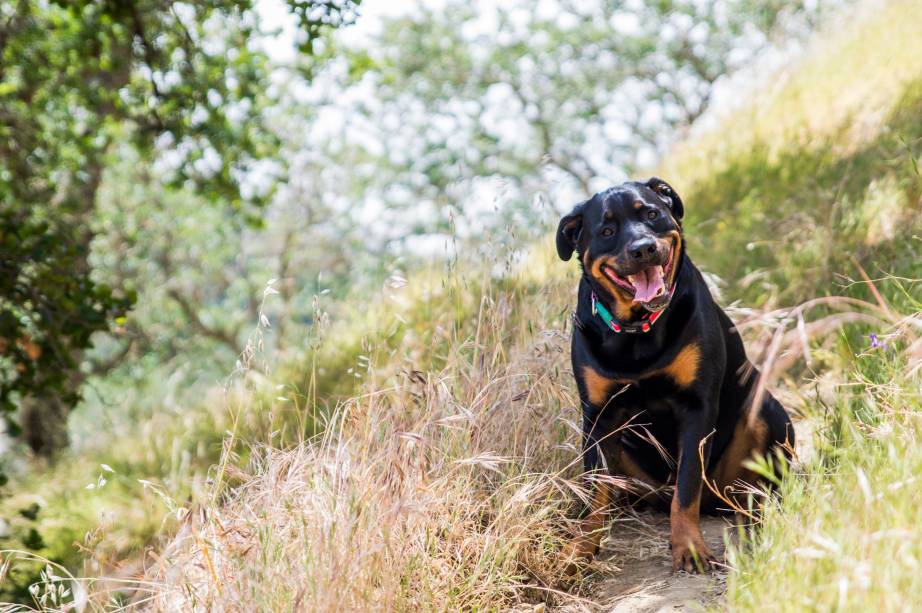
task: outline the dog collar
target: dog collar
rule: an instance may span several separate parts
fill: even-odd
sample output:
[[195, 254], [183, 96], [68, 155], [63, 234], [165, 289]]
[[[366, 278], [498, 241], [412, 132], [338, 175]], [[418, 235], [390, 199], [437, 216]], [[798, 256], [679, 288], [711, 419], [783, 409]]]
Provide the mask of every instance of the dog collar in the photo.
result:
[[616, 333], [630, 333], [632, 334], [649, 332], [652, 326], [664, 311], [666, 307], [659, 311], [653, 312], [646, 312], [642, 317], [640, 323], [625, 323], [617, 322], [612, 315], [598, 299], [594, 291], [591, 293], [592, 309], [593, 315], [599, 316], [609, 328]]

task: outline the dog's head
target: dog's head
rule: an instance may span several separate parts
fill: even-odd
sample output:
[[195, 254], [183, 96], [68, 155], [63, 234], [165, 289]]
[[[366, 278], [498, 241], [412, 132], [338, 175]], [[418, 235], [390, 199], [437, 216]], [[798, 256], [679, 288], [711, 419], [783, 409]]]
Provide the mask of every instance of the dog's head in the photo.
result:
[[667, 305], [674, 285], [682, 248], [682, 231], [681, 222], [684, 212], [683, 203], [673, 188], [662, 179], [652, 178], [645, 183], [628, 182], [596, 194], [578, 205], [560, 221], [556, 239], [558, 254], [566, 262], [576, 249], [584, 270], [594, 284], [612, 297], [620, 317], [627, 318], [638, 304], [650, 311], [660, 311]]

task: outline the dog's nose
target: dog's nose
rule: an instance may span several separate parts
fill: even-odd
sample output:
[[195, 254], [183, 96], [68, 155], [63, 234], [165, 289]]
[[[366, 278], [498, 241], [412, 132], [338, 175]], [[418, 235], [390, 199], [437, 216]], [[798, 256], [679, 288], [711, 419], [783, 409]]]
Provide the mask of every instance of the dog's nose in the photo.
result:
[[648, 237], [644, 237], [636, 240], [630, 243], [627, 248], [628, 253], [631, 259], [635, 261], [642, 262], [650, 260], [655, 256], [657, 249], [655, 240]]

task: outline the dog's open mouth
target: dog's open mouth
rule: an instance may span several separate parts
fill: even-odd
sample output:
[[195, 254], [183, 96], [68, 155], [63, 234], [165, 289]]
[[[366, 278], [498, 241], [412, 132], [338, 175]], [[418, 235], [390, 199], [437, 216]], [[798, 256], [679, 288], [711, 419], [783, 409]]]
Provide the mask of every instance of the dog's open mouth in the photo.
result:
[[620, 287], [632, 294], [634, 301], [645, 305], [653, 305], [669, 294], [666, 284], [672, 270], [674, 260], [675, 244], [670, 249], [667, 261], [662, 265], [652, 265], [640, 270], [633, 274], [621, 277], [610, 265], [604, 264], [600, 267], [605, 275]]

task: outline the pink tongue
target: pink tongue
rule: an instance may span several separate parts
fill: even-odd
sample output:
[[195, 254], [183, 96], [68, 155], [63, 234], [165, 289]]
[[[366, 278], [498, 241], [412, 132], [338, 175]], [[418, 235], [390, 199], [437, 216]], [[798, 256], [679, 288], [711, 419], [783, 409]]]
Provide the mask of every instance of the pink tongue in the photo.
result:
[[639, 302], [649, 302], [664, 292], [663, 270], [661, 266], [652, 266], [628, 278], [633, 285], [635, 290], [634, 301]]

